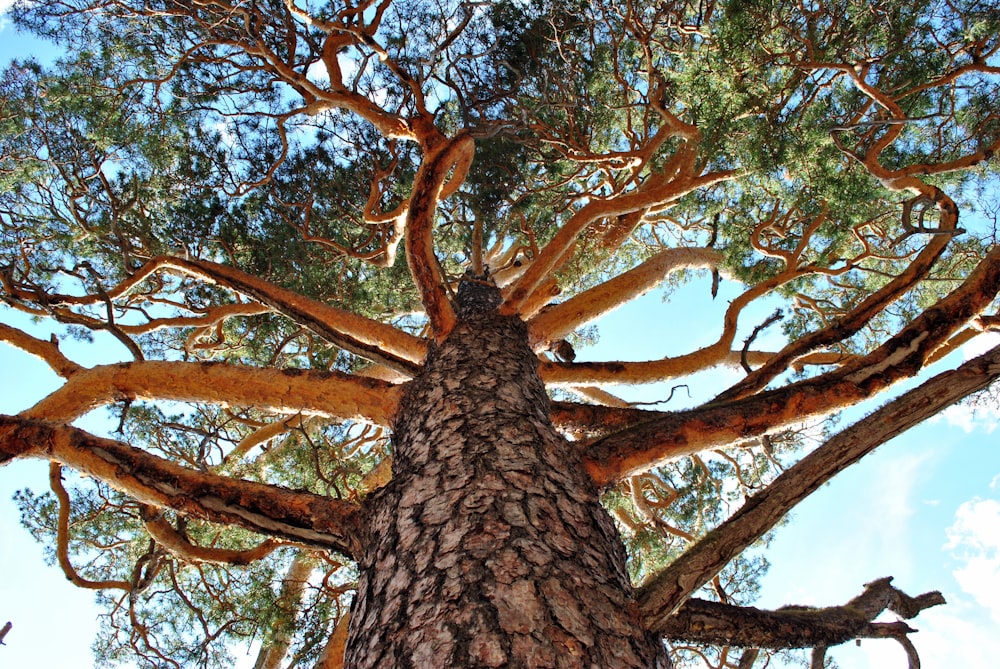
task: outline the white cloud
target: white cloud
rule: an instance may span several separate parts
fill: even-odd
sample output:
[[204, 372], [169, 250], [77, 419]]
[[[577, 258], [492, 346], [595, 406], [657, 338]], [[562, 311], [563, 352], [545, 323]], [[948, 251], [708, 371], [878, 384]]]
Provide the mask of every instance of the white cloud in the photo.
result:
[[951, 406], [944, 410], [941, 414], [948, 424], [958, 427], [968, 434], [978, 430], [982, 430], [989, 434], [995, 431], [1000, 425], [1000, 407], [994, 406], [977, 406], [963, 403]]
[[9, 24], [9, 19], [6, 13], [10, 8], [14, 4], [15, 0], [0, 0], [0, 31], [3, 31]]
[[[916, 647], [924, 667], [932, 668], [959, 667], [984, 667], [993, 666], [1000, 651], [1000, 643], [995, 628], [977, 619], [971, 605], [949, 599], [947, 606], [936, 607], [923, 612], [910, 624], [920, 631], [909, 637]], [[892, 665], [881, 665], [888, 667], [905, 667], [905, 660]]]
[[956, 512], [954, 524], [946, 530], [949, 541], [943, 548], [951, 551], [960, 565], [953, 573], [961, 589], [987, 610], [994, 621], [1000, 624], [1000, 500], [975, 498], [962, 504]]
[[962, 347], [962, 351], [964, 360], [968, 360], [984, 353], [1000, 344], [1000, 333], [992, 332], [987, 332], [976, 337], [967, 343]]

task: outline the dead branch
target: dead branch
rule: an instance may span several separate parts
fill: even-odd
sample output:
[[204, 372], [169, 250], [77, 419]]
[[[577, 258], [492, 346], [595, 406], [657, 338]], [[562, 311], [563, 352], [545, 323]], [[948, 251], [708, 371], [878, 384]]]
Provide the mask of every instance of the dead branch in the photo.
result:
[[[872, 620], [886, 609], [905, 619], [912, 619], [925, 609], [946, 603], [943, 596], [935, 591], [912, 597], [892, 586], [892, 577], [880, 579], [865, 585], [863, 593], [842, 606], [819, 608], [790, 606], [771, 611], [691, 598], [673, 615], [664, 620], [654, 631], [668, 639], [705, 644], [776, 649], [817, 647], [829, 648], [857, 638], [884, 638], [888, 631]], [[901, 623], [896, 625], [895, 633], [907, 633], [915, 631]]]

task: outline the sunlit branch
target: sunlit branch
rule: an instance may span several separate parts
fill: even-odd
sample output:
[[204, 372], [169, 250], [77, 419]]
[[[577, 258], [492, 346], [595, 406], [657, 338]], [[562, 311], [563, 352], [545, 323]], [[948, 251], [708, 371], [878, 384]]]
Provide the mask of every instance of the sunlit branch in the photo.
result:
[[64, 378], [68, 378], [85, 368], [69, 359], [60, 351], [56, 341], [44, 341], [31, 336], [16, 328], [0, 323], [0, 341], [4, 341], [17, 348], [36, 357], [46, 363], [55, 373]]
[[[702, 370], [717, 367], [739, 368], [744, 354], [738, 350], [726, 350], [718, 346], [710, 346], [691, 353], [659, 360], [641, 361], [575, 362], [571, 363], [547, 361], [539, 363], [539, 373], [548, 386], [571, 386], [591, 384], [601, 386], [655, 383], [683, 377]], [[791, 367], [798, 369], [811, 365], [840, 365], [852, 358], [843, 354], [821, 352], [808, 355], [796, 360]], [[746, 361], [753, 366], [765, 364], [775, 356], [776, 352], [758, 351], [747, 351]]]
[[314, 666], [314, 669], [343, 669], [344, 657], [350, 620], [350, 616], [349, 612], [345, 612], [337, 622], [317, 662]]
[[750, 498], [738, 512], [696, 543], [641, 588], [639, 598], [647, 626], [654, 629], [661, 624], [667, 624], [669, 617], [696, 590], [706, 583], [731, 560], [777, 524], [794, 506], [837, 474], [879, 446], [969, 395], [987, 387], [1000, 376], [1000, 346], [965, 363], [956, 369], [943, 372], [897, 398], [837, 434], [782, 474], [764, 490]]
[[416, 175], [407, 216], [405, 235], [406, 242], [405, 249], [410, 272], [417, 287], [435, 337], [441, 340], [454, 326], [456, 318], [434, 249], [433, 231], [435, 214], [438, 202], [456, 189], [464, 180], [474, 155], [474, 141], [467, 135], [463, 135], [439, 145], [431, 145]]
[[612, 278], [563, 302], [546, 309], [528, 321], [529, 329], [529, 341], [536, 346], [545, 342], [564, 338], [576, 329], [596, 319], [618, 307], [645, 294], [654, 288], [671, 273], [685, 269], [717, 267], [721, 259], [721, 252], [711, 249], [687, 248], [672, 248], [662, 251], [633, 269]]
[[224, 463], [235, 461], [242, 458], [254, 448], [292, 430], [304, 429], [310, 422], [300, 414], [296, 414], [287, 418], [277, 420], [257, 429], [239, 441], [235, 447], [224, 456]]
[[36, 420], [0, 415], [0, 465], [16, 458], [40, 458], [55, 461], [102, 481], [139, 501], [153, 506], [174, 509], [180, 513], [219, 523], [234, 525], [256, 532], [319, 548], [335, 550], [349, 556], [359, 554], [361, 546], [358, 506], [332, 498], [293, 491], [276, 486], [234, 479], [185, 468], [144, 451], [113, 440], [97, 437], [79, 429]]
[[152, 538], [176, 557], [184, 561], [217, 564], [244, 565], [262, 559], [289, 543], [271, 538], [265, 540], [253, 548], [240, 550], [201, 546], [193, 543], [167, 521], [160, 509], [142, 504], [141, 515], [145, 528]]
[[[542, 281], [571, 258], [575, 242], [586, 228], [595, 221], [604, 218], [627, 214], [637, 211], [665, 205], [688, 193], [735, 177], [734, 171], [722, 171], [699, 176], [684, 173], [672, 179], [665, 179], [659, 174], [652, 175], [640, 186], [633, 191], [605, 199], [592, 199], [577, 211], [561, 226], [556, 234], [533, 260], [528, 268], [507, 292], [502, 312], [508, 314], [520, 313], [523, 304], [537, 288]], [[687, 170], [693, 169], [693, 154], [691, 164]]]
[[412, 375], [416, 371], [426, 352], [425, 342], [391, 326], [350, 312], [330, 306], [267, 282], [232, 267], [205, 261], [162, 256], [152, 259], [150, 263], [162, 268], [180, 271], [226, 287], [256, 299], [350, 352]]
[[278, 627], [273, 631], [270, 639], [262, 646], [254, 669], [280, 669], [292, 643], [293, 635], [289, 630], [300, 613], [309, 578], [314, 568], [313, 564], [314, 560], [306, 553], [298, 552], [289, 565], [282, 579], [278, 598], [276, 604], [281, 613], [277, 623]]
[[970, 274], [964, 283], [922, 314], [872, 353], [848, 362], [838, 369], [810, 379], [736, 400], [712, 403], [702, 407], [646, 423], [600, 440], [587, 450], [588, 468], [601, 486], [646, 468], [663, 460], [738, 441], [830, 413], [875, 395], [898, 381], [916, 375], [940, 346], [951, 338], [952, 334], [990, 306], [1000, 289], [1000, 248], [994, 248]]
[[127, 400], [163, 400], [212, 403], [224, 406], [252, 406], [284, 414], [299, 413], [385, 424], [390, 422], [399, 399], [401, 389], [385, 382], [340, 373], [315, 370], [276, 370], [207, 363], [145, 361], [98, 366], [76, 372], [58, 389], [21, 414], [26, 417], [65, 422], [69, 422], [100, 406]]

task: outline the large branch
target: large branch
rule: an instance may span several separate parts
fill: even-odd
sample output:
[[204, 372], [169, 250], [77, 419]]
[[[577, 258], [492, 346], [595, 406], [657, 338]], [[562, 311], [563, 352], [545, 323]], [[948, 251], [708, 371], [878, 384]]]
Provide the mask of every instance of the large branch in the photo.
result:
[[1000, 290], [1000, 246], [990, 252], [961, 286], [924, 312], [878, 349], [832, 372], [742, 399], [715, 403], [648, 422], [604, 438], [586, 448], [585, 463], [596, 483], [605, 485], [654, 466], [657, 462], [736, 442], [831, 413], [871, 397], [903, 379], [915, 376], [952, 334], [989, 306]]
[[[463, 181], [473, 158], [474, 142], [467, 134], [461, 136], [429, 149], [415, 177], [413, 191], [407, 216], [405, 235], [406, 243], [405, 248], [409, 269], [419, 292], [433, 332], [439, 340], [449, 333], [457, 321], [434, 250], [433, 237], [434, 218], [438, 202], [456, 189]], [[446, 190], [446, 179], [455, 170]]]
[[694, 177], [688, 170], [693, 168], [693, 154], [690, 165], [679, 175], [671, 175], [667, 178], [660, 174], [650, 176], [645, 183], [633, 191], [606, 199], [593, 199], [573, 214], [559, 229], [554, 236], [510, 289], [501, 310], [505, 314], [519, 313], [538, 287], [572, 257], [573, 249], [577, 239], [592, 223], [600, 219], [617, 216], [655, 207], [661, 207], [695, 190], [732, 178], [735, 174], [731, 171], [717, 172]]
[[398, 404], [401, 388], [383, 381], [331, 371], [262, 369], [217, 363], [189, 363], [173, 361], [141, 361], [79, 369], [71, 374], [64, 385], [24, 412], [22, 416], [60, 422], [69, 422], [100, 406], [126, 400], [165, 400], [254, 407], [286, 414], [298, 413], [372, 422], [383, 425], [389, 424]]
[[[739, 370], [744, 362], [750, 365], [763, 365], [777, 354], [767, 351], [742, 351], [727, 348], [716, 343], [686, 354], [656, 360], [634, 361], [589, 361], [577, 362], [541, 361], [538, 370], [543, 381], [549, 386], [577, 386], [594, 385], [599, 386], [649, 384], [680, 378], [714, 367], [728, 367]], [[843, 363], [847, 358], [844, 354], [829, 352], [818, 352], [796, 359], [791, 367], [801, 369], [808, 365], [834, 365]]]
[[722, 259], [718, 250], [701, 248], [670, 248], [659, 253], [632, 269], [550, 308], [546, 309], [528, 321], [530, 341], [533, 345], [564, 338], [576, 329], [600, 317], [606, 313], [652, 290], [669, 274], [683, 269], [716, 267]]
[[658, 630], [692, 593], [706, 583], [730, 561], [778, 523], [794, 506], [837, 474], [882, 444], [971, 394], [987, 387], [1000, 376], [1000, 345], [987, 353], [965, 363], [956, 369], [939, 374], [840, 432], [786, 471], [762, 492], [750, 498], [739, 511], [695, 544], [641, 588], [638, 596], [647, 627]]
[[277, 486], [229, 478], [185, 468], [144, 451], [113, 440], [98, 437], [76, 428], [30, 419], [0, 415], [0, 466], [16, 458], [42, 458], [62, 463], [86, 475], [99, 479], [141, 502], [158, 507], [168, 508], [213, 522], [239, 526], [265, 535], [279, 537], [310, 546], [356, 556], [361, 551], [361, 507], [337, 499], [285, 489]]
[[886, 625], [897, 634], [915, 631], [902, 623], [873, 623], [874, 618], [887, 609], [906, 619], [914, 619], [923, 609], [946, 603], [940, 592], [930, 592], [912, 598], [891, 585], [891, 578], [884, 578], [865, 585], [865, 591], [845, 605], [821, 608], [801, 607], [787, 607], [774, 611], [762, 610], [752, 607], [740, 607], [706, 600], [690, 599], [672, 616], [658, 621], [653, 631], [668, 639], [713, 645], [778, 649], [835, 646], [857, 638], [882, 638], [887, 636]]
[[232, 267], [207, 261], [161, 256], [151, 260], [149, 264], [157, 268], [173, 269], [227, 287], [264, 303], [347, 351], [412, 376], [417, 372], [426, 352], [426, 342], [394, 327], [311, 299], [263, 280]]

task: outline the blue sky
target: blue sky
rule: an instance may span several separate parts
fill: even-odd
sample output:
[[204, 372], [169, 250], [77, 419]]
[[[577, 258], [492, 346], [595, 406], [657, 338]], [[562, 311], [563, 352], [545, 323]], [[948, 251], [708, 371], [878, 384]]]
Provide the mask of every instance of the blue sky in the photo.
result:
[[[892, 441], [813, 495], [794, 512], [791, 523], [780, 529], [768, 555], [773, 567], [763, 583], [761, 607], [793, 604], [822, 606], [843, 603], [860, 592], [863, 583], [888, 575], [896, 576], [896, 585], [911, 595], [939, 588], [950, 603], [923, 613], [912, 625], [921, 631], [912, 636], [926, 669], [993, 666], [1000, 655], [1000, 436], [998, 407], [958, 407]], [[56, 567], [43, 565], [42, 550], [19, 525], [11, 494], [25, 485], [41, 492], [47, 488], [47, 468], [43, 462], [18, 462], [0, 469], [0, 574], [0, 624], [9, 619], [15, 624], [0, 652], [1, 666], [34, 666], [84, 669], [94, 665], [88, 647], [96, 631], [93, 594], [71, 586]], [[717, 313], [734, 287], [725, 287], [715, 302], [708, 300], [708, 279], [700, 279], [678, 293], [673, 302], [665, 303], [656, 292], [612, 314], [600, 324], [601, 342], [580, 352], [583, 359], [648, 359], [693, 349], [717, 336]], [[6, 381], [0, 389], [0, 412], [11, 414], [26, 408], [59, 383], [41, 362], [0, 343], [0, 365]], [[893, 641], [865, 641], [859, 648], [849, 643], [830, 652], [841, 666], [862, 669], [906, 666], [901, 648]], [[88, 365], [125, 356], [114, 343], [100, 342], [91, 348], [68, 342], [63, 347], [71, 357]], [[0, 30], [0, 61], [4, 62], [26, 43], [8, 25]], [[699, 379], [687, 379], [695, 398], [728, 377], [717, 371]], [[742, 320], [746, 329], [763, 320], [774, 307], [762, 304]], [[959, 364], [962, 352], [937, 365], [938, 371]], [[12, 312], [0, 308], [0, 319], [12, 324]], [[657, 389], [644, 391], [643, 400], [656, 394]]]

